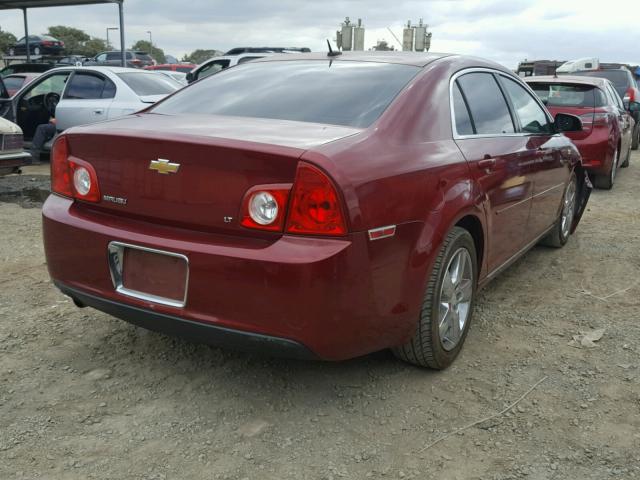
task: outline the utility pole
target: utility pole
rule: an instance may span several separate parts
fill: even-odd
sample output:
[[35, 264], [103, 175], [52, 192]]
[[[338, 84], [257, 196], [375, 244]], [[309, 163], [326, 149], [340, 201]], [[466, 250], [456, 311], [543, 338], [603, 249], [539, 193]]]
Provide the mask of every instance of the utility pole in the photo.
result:
[[110, 47], [109, 32], [109, 31], [114, 30], [118, 30], [118, 27], [107, 27], [106, 30], [106, 38], [107, 48], [109, 51]]

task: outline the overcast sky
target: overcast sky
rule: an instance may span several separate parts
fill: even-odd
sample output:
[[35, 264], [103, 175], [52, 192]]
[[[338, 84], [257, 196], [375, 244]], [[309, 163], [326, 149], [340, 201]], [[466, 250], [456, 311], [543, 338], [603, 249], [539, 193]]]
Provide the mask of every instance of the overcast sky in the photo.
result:
[[[178, 57], [197, 48], [225, 50], [235, 46], [307, 46], [314, 50], [325, 50], [326, 38], [335, 39], [335, 30], [346, 15], [354, 20], [361, 17], [366, 28], [365, 45], [367, 49], [381, 39], [394, 43], [389, 27], [401, 39], [403, 24], [410, 19], [415, 24], [421, 16], [433, 32], [431, 51], [470, 54], [491, 58], [513, 69], [521, 59], [572, 59], [589, 56], [599, 57], [603, 61], [640, 63], [640, 4], [633, 0], [534, 0], [435, 0], [408, 1], [398, 0], [233, 0], [124, 0], [126, 43], [129, 47], [136, 40], [149, 38], [146, 31], [151, 30], [154, 42], [167, 53]], [[41, 8], [29, 10], [30, 32], [42, 33], [51, 25], [66, 25], [82, 29], [94, 36], [105, 38], [105, 27], [118, 25], [117, 7], [113, 4], [75, 7]], [[0, 27], [20, 37], [23, 33], [22, 15], [21, 11], [0, 11]], [[117, 32], [110, 32], [111, 40], [117, 45]]]

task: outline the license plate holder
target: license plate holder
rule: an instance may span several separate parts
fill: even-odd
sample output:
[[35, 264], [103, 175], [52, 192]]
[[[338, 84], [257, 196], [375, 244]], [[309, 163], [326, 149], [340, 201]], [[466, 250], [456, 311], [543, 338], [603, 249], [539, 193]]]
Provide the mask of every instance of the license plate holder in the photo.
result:
[[108, 261], [112, 280], [115, 290], [120, 294], [146, 301], [181, 308], [185, 306], [187, 297], [189, 270], [188, 258], [184, 255], [171, 252], [114, 241], [108, 244]]

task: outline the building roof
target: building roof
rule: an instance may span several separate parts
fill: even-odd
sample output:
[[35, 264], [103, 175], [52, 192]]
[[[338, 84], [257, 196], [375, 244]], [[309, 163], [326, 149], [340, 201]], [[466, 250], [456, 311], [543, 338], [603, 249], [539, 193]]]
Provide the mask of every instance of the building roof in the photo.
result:
[[93, 4], [120, 3], [124, 0], [0, 0], [0, 10], [30, 8], [53, 7], [64, 6], [73, 6]]

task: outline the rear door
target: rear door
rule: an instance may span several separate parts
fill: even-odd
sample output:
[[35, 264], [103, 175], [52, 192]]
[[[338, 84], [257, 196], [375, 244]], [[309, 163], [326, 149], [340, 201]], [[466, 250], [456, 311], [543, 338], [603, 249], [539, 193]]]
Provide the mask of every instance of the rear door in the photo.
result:
[[58, 104], [56, 110], [57, 125], [59, 130], [64, 130], [73, 126], [92, 123], [106, 119], [115, 94], [115, 85], [107, 78], [101, 74], [87, 71], [75, 71], [69, 80], [61, 100]]
[[570, 174], [569, 168], [559, 150], [559, 134], [555, 134], [554, 129], [549, 118], [537, 98], [518, 82], [504, 75], [500, 75], [499, 78], [511, 106], [517, 125], [517, 129], [522, 135], [522, 143], [520, 147], [519, 156], [525, 167], [526, 177], [533, 179], [533, 195], [531, 205], [531, 211], [526, 230], [526, 240], [532, 241], [545, 232], [557, 220], [560, 203], [564, 193], [564, 188]]
[[490, 273], [501, 266], [519, 251], [525, 245], [525, 231], [529, 214], [533, 186], [527, 174], [529, 159], [522, 155], [526, 139], [516, 133], [516, 126], [509, 110], [507, 102], [494, 72], [486, 69], [472, 69], [457, 75], [452, 85], [452, 94], [455, 123], [454, 134], [455, 141], [470, 165], [472, 175], [484, 191], [488, 231], [488, 268]]

